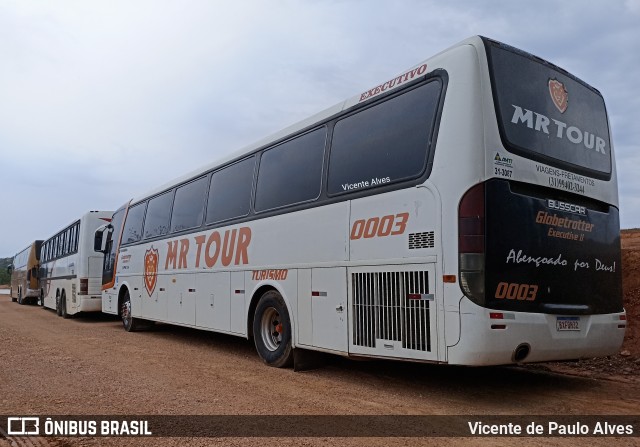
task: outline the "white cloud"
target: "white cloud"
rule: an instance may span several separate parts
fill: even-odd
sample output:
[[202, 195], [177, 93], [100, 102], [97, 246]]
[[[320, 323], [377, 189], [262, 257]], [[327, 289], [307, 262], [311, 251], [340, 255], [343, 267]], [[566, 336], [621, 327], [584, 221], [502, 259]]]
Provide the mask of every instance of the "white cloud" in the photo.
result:
[[639, 14], [640, 14], [640, 0], [625, 0], [624, 4], [628, 11], [632, 13]]

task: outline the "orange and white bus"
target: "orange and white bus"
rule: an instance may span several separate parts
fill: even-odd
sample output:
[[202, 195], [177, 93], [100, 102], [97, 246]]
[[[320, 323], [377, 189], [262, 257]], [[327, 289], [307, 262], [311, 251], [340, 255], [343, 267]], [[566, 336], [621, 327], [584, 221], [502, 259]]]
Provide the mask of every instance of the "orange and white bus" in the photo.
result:
[[101, 277], [104, 254], [93, 251], [94, 232], [97, 228], [111, 220], [112, 211], [89, 211], [42, 243], [41, 253], [40, 284], [40, 290], [43, 306], [56, 310], [58, 315], [67, 318], [81, 312], [100, 312], [102, 303], [101, 296]]
[[11, 288], [10, 293], [12, 300], [17, 302], [22, 305], [29, 301], [34, 302], [39, 299], [38, 273], [40, 258], [40, 249], [42, 242], [41, 240], [36, 240], [27, 247], [15, 255], [11, 264], [7, 270], [11, 277]]
[[261, 358], [270, 366], [290, 365], [296, 352], [321, 351], [346, 356], [482, 365], [588, 357], [614, 354], [622, 342], [626, 324], [621, 288], [618, 198], [615, 160], [604, 101], [598, 91], [566, 71], [539, 58], [490, 39], [475, 36], [319, 114], [232, 155], [127, 202], [114, 214], [112, 223], [96, 232], [96, 247], [106, 253], [103, 275], [103, 312], [121, 315], [125, 329], [131, 332], [147, 322], [162, 322], [252, 338]]

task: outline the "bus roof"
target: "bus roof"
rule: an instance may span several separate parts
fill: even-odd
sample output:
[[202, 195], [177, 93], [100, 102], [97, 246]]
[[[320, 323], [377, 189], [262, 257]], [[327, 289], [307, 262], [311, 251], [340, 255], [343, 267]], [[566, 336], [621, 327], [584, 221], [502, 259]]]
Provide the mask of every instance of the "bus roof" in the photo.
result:
[[[240, 149], [233, 151], [226, 156], [209, 163], [193, 171], [187, 173], [133, 198], [130, 203], [133, 204], [168, 190], [179, 184], [192, 180], [210, 171], [247, 156], [267, 146], [276, 144], [297, 133], [313, 126], [353, 107], [386, 93], [400, 88], [408, 81], [416, 79], [439, 68], [447, 61], [442, 57], [456, 48], [467, 45], [471, 45], [484, 53], [485, 41], [500, 45], [504, 45], [498, 41], [477, 35], [461, 41], [389, 79], [373, 87], [300, 121], [278, 131]], [[596, 89], [559, 67], [527, 52], [505, 45], [542, 63], [548, 65], [572, 78], [598, 93]]]

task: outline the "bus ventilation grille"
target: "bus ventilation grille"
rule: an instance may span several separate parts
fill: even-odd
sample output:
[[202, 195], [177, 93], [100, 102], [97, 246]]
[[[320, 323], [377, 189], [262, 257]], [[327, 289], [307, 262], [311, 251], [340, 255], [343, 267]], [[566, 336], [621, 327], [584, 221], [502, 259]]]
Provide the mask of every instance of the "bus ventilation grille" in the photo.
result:
[[406, 272], [380, 272], [352, 273], [353, 313], [353, 345], [375, 348], [377, 340], [401, 341], [404, 349], [423, 351], [431, 351], [430, 336], [429, 301], [415, 298], [426, 296], [429, 292], [428, 275], [426, 271], [410, 271]]
[[412, 233], [409, 234], [409, 249], [434, 248], [434, 234], [433, 230], [428, 232]]

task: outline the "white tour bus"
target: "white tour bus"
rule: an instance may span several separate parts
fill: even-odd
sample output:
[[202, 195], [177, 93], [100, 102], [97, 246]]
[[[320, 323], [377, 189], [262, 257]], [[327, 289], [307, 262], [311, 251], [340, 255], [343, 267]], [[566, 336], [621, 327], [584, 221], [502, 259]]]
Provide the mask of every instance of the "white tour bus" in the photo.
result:
[[101, 312], [101, 282], [103, 259], [102, 253], [96, 253], [93, 249], [93, 243], [95, 230], [106, 222], [110, 222], [113, 211], [90, 211], [60, 231], [50, 238], [43, 242], [41, 250], [40, 285], [40, 291], [43, 305], [48, 308], [56, 310], [57, 314], [66, 318], [80, 312]]
[[627, 318], [622, 305], [618, 199], [616, 170], [604, 100], [597, 90], [553, 64], [490, 39], [475, 36], [358, 95], [223, 160], [131, 200], [114, 214], [112, 223], [96, 231], [96, 248], [106, 253], [103, 275], [103, 312], [120, 315], [128, 332], [151, 320], [252, 338], [261, 358], [269, 365], [284, 366], [310, 350], [353, 356], [482, 365], [600, 356], [615, 353], [622, 343]]
[[10, 293], [12, 301], [16, 301], [21, 305], [29, 301], [35, 302], [39, 299], [38, 274], [40, 250], [42, 242], [41, 240], [36, 240], [27, 247], [15, 255], [11, 264], [7, 270], [11, 278], [11, 286]]

